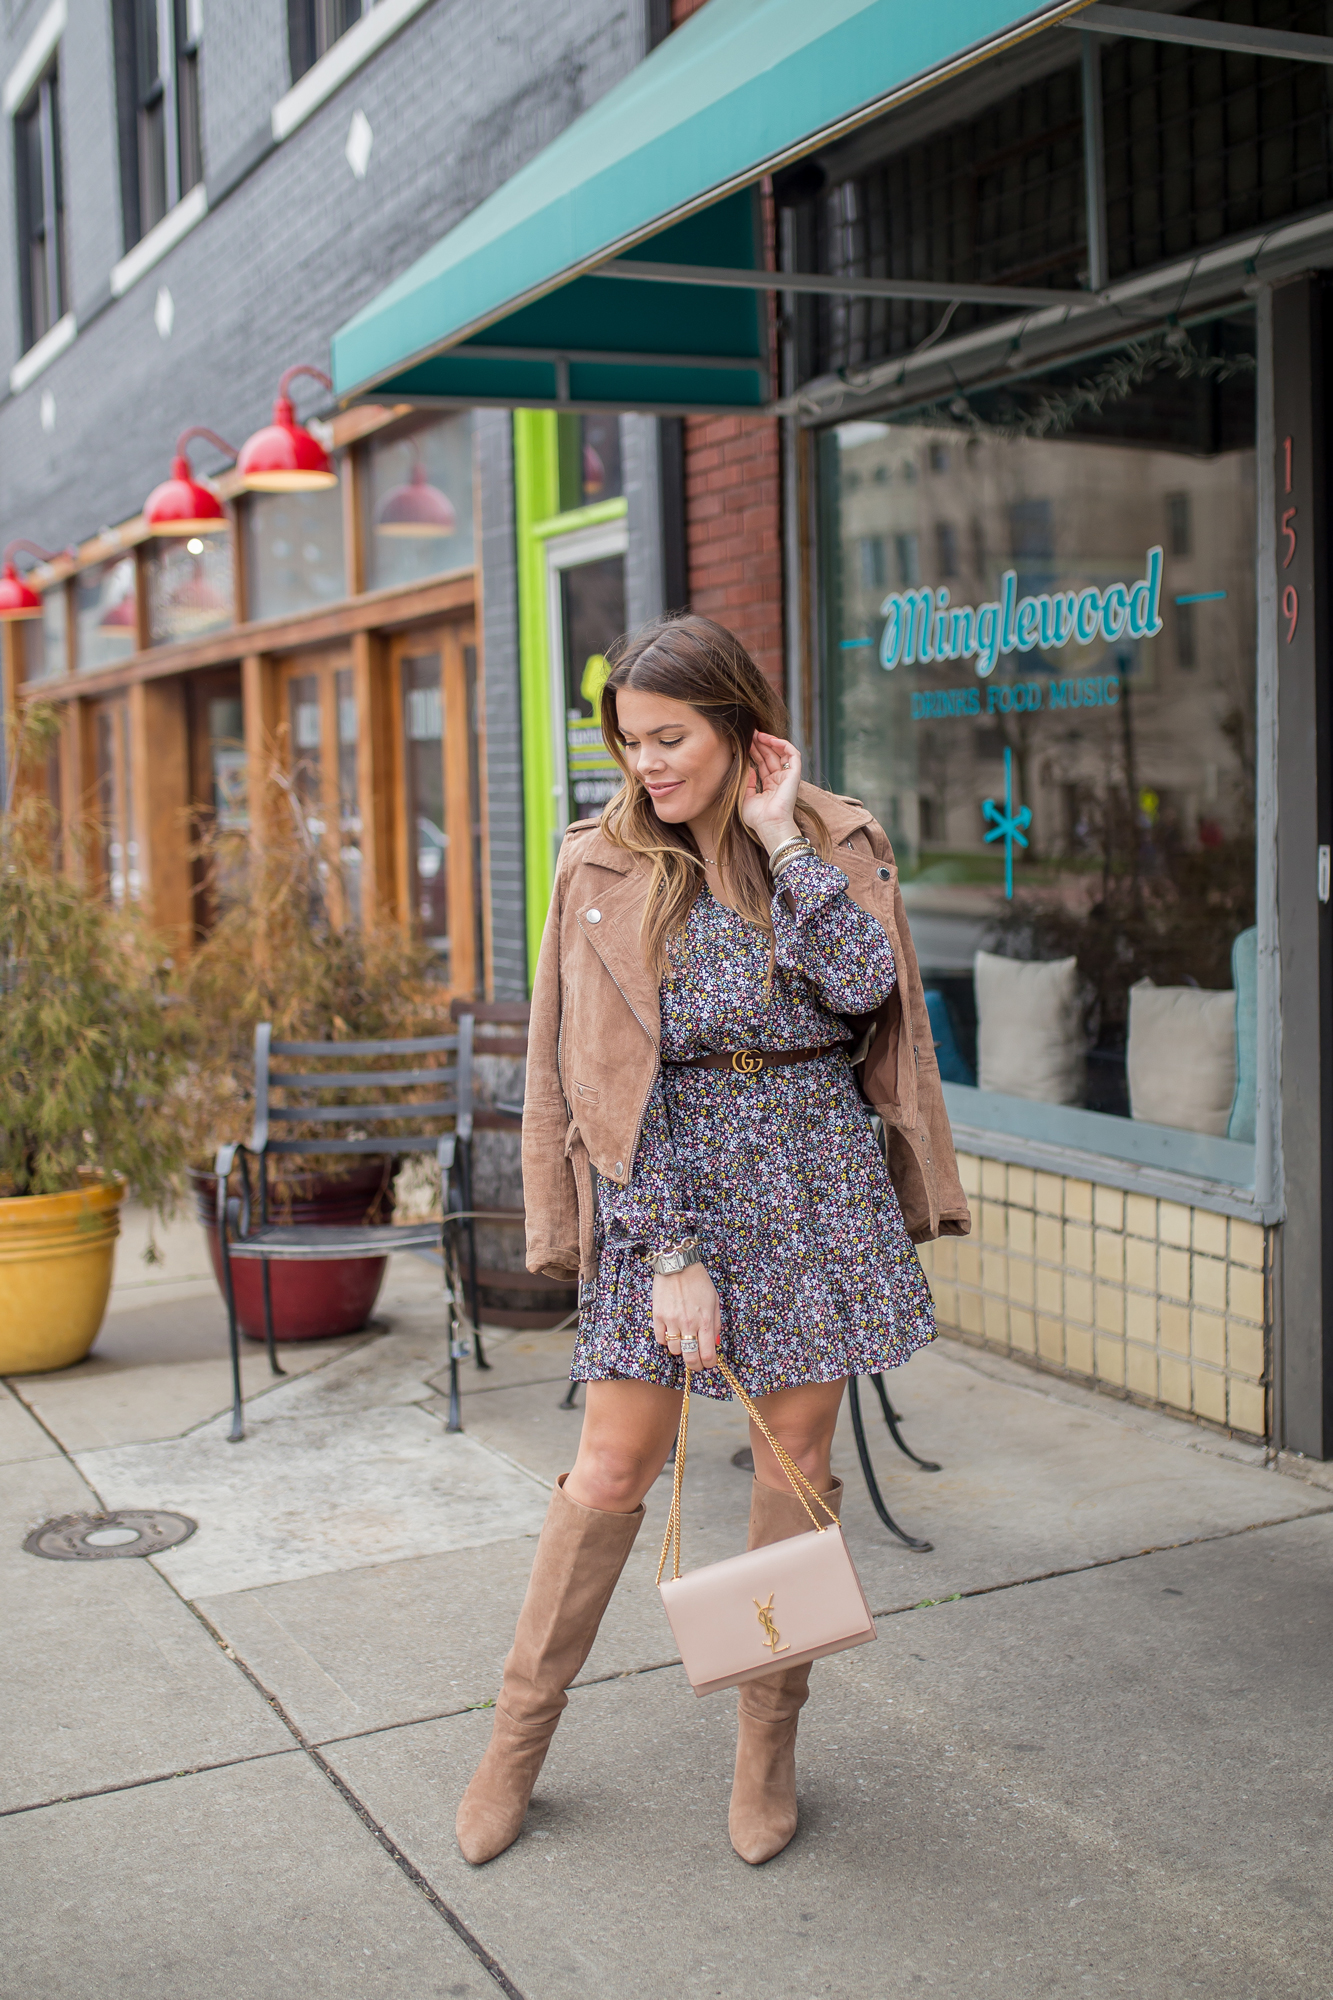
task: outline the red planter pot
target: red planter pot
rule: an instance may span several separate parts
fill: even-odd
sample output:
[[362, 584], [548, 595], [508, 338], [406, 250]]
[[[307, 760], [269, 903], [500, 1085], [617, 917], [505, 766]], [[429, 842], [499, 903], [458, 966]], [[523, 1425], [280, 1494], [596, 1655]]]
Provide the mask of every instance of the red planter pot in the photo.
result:
[[[269, 1265], [275, 1341], [286, 1342], [336, 1337], [361, 1330], [370, 1316], [383, 1281], [388, 1258], [273, 1263]], [[369, 1220], [392, 1221], [392, 1190], [383, 1160], [371, 1159], [337, 1178], [311, 1173], [289, 1176], [285, 1184], [291, 1195], [290, 1212], [284, 1202], [279, 1219], [301, 1224], [356, 1224]], [[260, 1342], [265, 1338], [261, 1266], [258, 1260], [232, 1258], [231, 1271], [239, 1328], [247, 1338]], [[211, 1171], [192, 1167], [189, 1172], [198, 1218], [206, 1233], [214, 1275], [225, 1296], [217, 1223], [217, 1180]]]

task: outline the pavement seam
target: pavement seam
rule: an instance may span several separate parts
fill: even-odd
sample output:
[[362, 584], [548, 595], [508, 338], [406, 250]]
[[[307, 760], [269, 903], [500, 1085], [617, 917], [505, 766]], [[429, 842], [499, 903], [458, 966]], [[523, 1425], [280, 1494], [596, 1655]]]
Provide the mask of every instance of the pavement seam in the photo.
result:
[[[345, 1356], [362, 1350], [393, 1329], [380, 1327], [350, 1341], [311, 1367], [290, 1375], [285, 1369], [280, 1376], [271, 1377], [262, 1388], [243, 1395], [244, 1408], [265, 1397], [284, 1385], [313, 1378]], [[144, 1443], [181, 1441], [195, 1437], [212, 1426], [230, 1423], [230, 1406], [225, 1404], [221, 1409], [202, 1419], [181, 1432], [170, 1434], [164, 1438], [140, 1441]], [[260, 1356], [251, 1356], [257, 1362]]]
[[298, 1745], [283, 1749], [250, 1753], [245, 1756], [201, 1763], [176, 1770], [160, 1772], [136, 1779], [128, 1779], [105, 1785], [0, 1809], [0, 1818], [19, 1816], [52, 1808], [61, 1804], [76, 1803], [99, 1797], [113, 1796], [125, 1791], [146, 1788], [218, 1770], [230, 1769], [273, 1758], [298, 1754]]
[[169, 1579], [164, 1580], [240, 1673], [250, 1682], [293, 1738], [294, 1743], [318, 1769], [413, 1887], [423, 1896], [510, 2000], [525, 2000], [525, 1996], [465, 1922], [450, 1907], [319, 1749], [303, 1732], [279, 1700], [198, 1607], [174, 1588]]
[[1297, 1513], [1135, 1550], [997, 1583], [975, 1586], [940, 1598], [915, 1601], [872, 1612], [874, 1618], [889, 1618], [920, 1609], [1023, 1588], [1029, 1585], [1081, 1574], [1178, 1550], [1202, 1546], [1278, 1527], [1333, 1515], [1333, 1504], [1322, 1507], [1304, 1509]]
[[[1202, 1546], [1248, 1534], [1333, 1514], [1332, 1505], [1238, 1527], [1096, 1559], [1083, 1563], [959, 1591], [936, 1599], [919, 1600], [872, 1611], [873, 1619], [889, 1619], [917, 1610], [1020, 1589], [1039, 1583], [1077, 1575], [1178, 1550]], [[320, 1739], [322, 1745], [330, 1747], [451, 1719], [490, 1708], [494, 1704], [470, 1702], [455, 1707], [374, 1725], [365, 1729]], [[570, 1693], [665, 1670], [682, 1665], [679, 1655], [666, 1659], [579, 1679], [569, 1684]]]
[[1262, 1441], [1246, 1440], [1224, 1431], [1208, 1429], [1184, 1412], [1177, 1412], [1153, 1402], [1136, 1402], [1130, 1393], [1110, 1383], [1092, 1386], [1046, 1368], [1041, 1362], [1019, 1353], [1003, 1352], [948, 1332], [936, 1335], [941, 1356], [981, 1378], [1062, 1407], [1079, 1410], [1153, 1440], [1258, 1472], [1284, 1470], [1273, 1463], [1272, 1448]]

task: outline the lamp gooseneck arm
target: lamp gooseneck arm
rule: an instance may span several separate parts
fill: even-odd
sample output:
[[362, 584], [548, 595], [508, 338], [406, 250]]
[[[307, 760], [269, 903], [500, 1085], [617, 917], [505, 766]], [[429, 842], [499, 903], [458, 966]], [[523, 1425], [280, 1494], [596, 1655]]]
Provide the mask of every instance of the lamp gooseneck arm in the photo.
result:
[[293, 379], [300, 375], [308, 376], [318, 381], [325, 389], [332, 391], [333, 385], [331, 379], [325, 372], [310, 364], [298, 363], [285, 370], [280, 379], [278, 390], [278, 398], [285, 400], [289, 400], [289, 386]]
[[233, 462], [237, 456], [237, 449], [206, 426], [196, 425], [188, 428], [180, 434], [176, 442], [175, 456], [183, 459], [186, 455], [186, 446], [195, 438], [204, 438], [226, 454]]

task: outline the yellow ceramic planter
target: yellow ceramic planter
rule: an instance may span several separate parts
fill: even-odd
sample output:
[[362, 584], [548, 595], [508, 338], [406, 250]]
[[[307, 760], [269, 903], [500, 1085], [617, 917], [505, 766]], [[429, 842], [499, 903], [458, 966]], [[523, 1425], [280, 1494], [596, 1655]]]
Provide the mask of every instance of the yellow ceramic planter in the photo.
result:
[[124, 1183], [111, 1180], [59, 1195], [0, 1198], [0, 1375], [41, 1373], [69, 1365], [86, 1357], [100, 1327], [108, 1300]]

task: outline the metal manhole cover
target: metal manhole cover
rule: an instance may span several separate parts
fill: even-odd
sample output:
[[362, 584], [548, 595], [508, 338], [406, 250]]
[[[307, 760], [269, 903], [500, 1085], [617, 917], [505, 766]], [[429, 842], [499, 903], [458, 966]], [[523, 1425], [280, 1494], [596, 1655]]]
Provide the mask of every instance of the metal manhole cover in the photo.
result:
[[71, 1515], [46, 1522], [27, 1536], [22, 1547], [31, 1554], [56, 1560], [98, 1560], [125, 1557], [143, 1557], [156, 1554], [184, 1541], [196, 1531], [197, 1523], [180, 1514], [158, 1510], [120, 1510], [112, 1513]]

